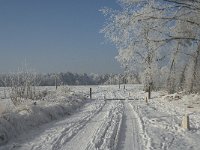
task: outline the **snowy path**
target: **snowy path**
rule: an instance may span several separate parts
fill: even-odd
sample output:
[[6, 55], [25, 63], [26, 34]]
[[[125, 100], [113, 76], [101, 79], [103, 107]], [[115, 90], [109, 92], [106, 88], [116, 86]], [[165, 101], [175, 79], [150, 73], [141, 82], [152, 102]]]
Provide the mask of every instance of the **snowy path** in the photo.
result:
[[126, 101], [127, 102], [124, 102], [125, 107], [123, 119], [121, 129], [118, 147], [118, 150], [143, 150], [142, 142], [141, 139], [138, 127], [139, 126], [137, 120], [137, 119], [134, 114], [133, 109], [130, 104]]
[[88, 121], [100, 112], [100, 111], [104, 106], [105, 101], [100, 101], [98, 102], [94, 101], [94, 102], [86, 104], [80, 111], [71, 116], [59, 121], [55, 121], [51, 123], [43, 125], [36, 129], [30, 131], [29, 133], [20, 135], [16, 140], [9, 143], [3, 147], [0, 148], [4, 150], [11, 149], [29, 150], [30, 149], [34, 150], [51, 149], [59, 149], [66, 143], [71, 139], [86, 125]]
[[[191, 115], [191, 130], [185, 130], [181, 128], [182, 117], [185, 112], [182, 110], [178, 111], [175, 106], [169, 104], [164, 101], [160, 101], [159, 92], [152, 95], [153, 98], [146, 103], [144, 99], [146, 93], [141, 90], [139, 86], [134, 86], [125, 90], [121, 89], [118, 89], [118, 86], [99, 86], [93, 89], [93, 96], [94, 100], [89, 101], [71, 114], [58, 120], [53, 121], [34, 128], [26, 133], [22, 133], [18, 136], [10, 140], [6, 145], [0, 146], [0, 150], [183, 150], [187, 149], [196, 150], [200, 149], [199, 139], [200, 137], [199, 118]], [[82, 87], [83, 89], [77, 90], [77, 93], [82, 90], [87, 96], [88, 87]], [[118, 100], [120, 99], [126, 99], [124, 100]]]
[[[142, 129], [138, 128], [140, 127], [139, 121], [136, 115], [134, 114], [136, 113], [131, 105], [128, 100], [126, 100], [122, 103], [124, 103], [124, 111], [121, 128], [117, 150], [142, 150], [144, 149], [143, 144], [144, 141], [143, 140], [140, 134], [141, 134], [140, 131]], [[119, 98], [128, 98], [128, 94], [129, 93], [121, 91], [123, 92], [117, 92], [116, 95]]]
[[[110, 111], [113, 103], [108, 101], [100, 113], [90, 120], [87, 124], [74, 138], [64, 145], [63, 145], [62, 149], [64, 150], [68, 149], [73, 150], [85, 150], [88, 144], [88, 143], [96, 134], [97, 129], [105, 122], [105, 118], [108, 116], [106, 116]], [[78, 143], [80, 144], [77, 144]]]
[[0, 150], [66, 150], [106, 150], [104, 149], [111, 150], [140, 150], [144, 149], [143, 143], [144, 143], [143, 139], [140, 134], [141, 134], [141, 127], [138, 121], [138, 117], [135, 112], [133, 107], [129, 104], [129, 101], [122, 101], [118, 100], [110, 101], [104, 101], [103, 98], [113, 98], [117, 99], [123, 98], [127, 98], [127, 93], [118, 90], [106, 90], [93, 96], [98, 100], [94, 100], [88, 103], [71, 115], [56, 121], [46, 124], [34, 129], [25, 134], [21, 135], [4, 146], [0, 147]]

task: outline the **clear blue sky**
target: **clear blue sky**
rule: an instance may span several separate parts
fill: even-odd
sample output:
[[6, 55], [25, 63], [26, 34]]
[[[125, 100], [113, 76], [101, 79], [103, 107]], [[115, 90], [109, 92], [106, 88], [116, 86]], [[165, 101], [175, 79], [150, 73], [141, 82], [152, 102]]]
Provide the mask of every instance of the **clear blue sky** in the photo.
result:
[[117, 9], [119, 7], [115, 0], [0, 0], [0, 73], [17, 70], [26, 60], [30, 66], [39, 72], [68, 72], [66, 71], [81, 73], [116, 73], [120, 71], [120, 66], [114, 58], [117, 54], [117, 49], [104, 39], [104, 35], [99, 33], [99, 31], [102, 27], [105, 21], [105, 17], [97, 10], [105, 6]]

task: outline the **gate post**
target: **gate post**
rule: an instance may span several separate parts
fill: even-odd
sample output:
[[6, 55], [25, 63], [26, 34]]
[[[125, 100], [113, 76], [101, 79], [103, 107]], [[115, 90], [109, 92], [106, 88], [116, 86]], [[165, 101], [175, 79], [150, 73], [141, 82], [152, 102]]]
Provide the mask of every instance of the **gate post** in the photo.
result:
[[90, 88], [90, 99], [92, 99], [92, 88]]

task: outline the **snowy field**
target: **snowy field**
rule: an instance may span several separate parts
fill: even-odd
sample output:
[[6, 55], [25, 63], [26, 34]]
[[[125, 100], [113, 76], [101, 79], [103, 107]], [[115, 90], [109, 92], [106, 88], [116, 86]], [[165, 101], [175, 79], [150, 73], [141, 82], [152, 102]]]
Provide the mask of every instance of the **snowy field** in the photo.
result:
[[[100, 86], [81, 86], [59, 87], [56, 91], [54, 87], [41, 87], [37, 90], [46, 90], [47, 94], [43, 99], [34, 101], [28, 100], [23, 100], [21, 105], [17, 106], [13, 105], [11, 100], [6, 96], [3, 88], [0, 89], [1, 96], [0, 104], [1, 108], [0, 129], [0, 150], [96, 150], [184, 150], [200, 150], [200, 145], [199, 141], [200, 137], [200, 96], [192, 94], [190, 95], [185, 95], [182, 93], [177, 93], [172, 95], [168, 95], [164, 92], [152, 92], [152, 98], [146, 103], [145, 98], [148, 93], [142, 92], [142, 85], [127, 85], [126, 90], [113, 85], [107, 86], [102, 85]], [[188, 113], [190, 120], [190, 130], [186, 130], [181, 127], [182, 117]], [[89, 99], [89, 88], [92, 87], [92, 100]]]

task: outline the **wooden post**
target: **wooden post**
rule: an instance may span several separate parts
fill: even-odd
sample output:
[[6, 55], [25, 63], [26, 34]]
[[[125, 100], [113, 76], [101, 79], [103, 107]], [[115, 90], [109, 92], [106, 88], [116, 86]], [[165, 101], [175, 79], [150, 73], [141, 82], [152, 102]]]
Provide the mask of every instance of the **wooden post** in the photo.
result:
[[189, 120], [189, 115], [185, 114], [187, 115], [184, 115], [182, 121], [182, 126], [181, 124], [182, 128], [189, 130], [190, 129]]
[[148, 93], [148, 99], [151, 99], [151, 86], [149, 84]]
[[126, 82], [127, 84], [125, 77], [124, 79], [124, 91], [126, 88]]
[[146, 104], [148, 104], [148, 98], [146, 96], [145, 99]]
[[57, 76], [55, 76], [55, 85], [57, 91]]
[[92, 99], [92, 88], [90, 88], [90, 99]]
[[119, 78], [119, 90], [120, 88], [120, 74], [118, 80]]

